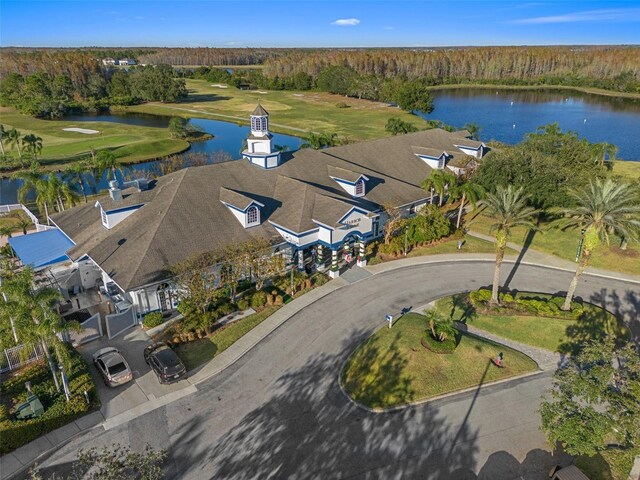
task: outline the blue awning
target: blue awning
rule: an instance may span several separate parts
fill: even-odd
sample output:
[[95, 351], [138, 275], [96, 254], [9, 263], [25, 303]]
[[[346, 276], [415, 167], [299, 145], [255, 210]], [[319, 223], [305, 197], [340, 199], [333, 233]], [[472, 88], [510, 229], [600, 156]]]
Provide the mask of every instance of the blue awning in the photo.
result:
[[52, 229], [44, 231], [15, 237], [9, 239], [9, 243], [24, 265], [28, 265], [34, 268], [39, 268], [70, 260], [65, 252], [75, 245], [58, 229]]

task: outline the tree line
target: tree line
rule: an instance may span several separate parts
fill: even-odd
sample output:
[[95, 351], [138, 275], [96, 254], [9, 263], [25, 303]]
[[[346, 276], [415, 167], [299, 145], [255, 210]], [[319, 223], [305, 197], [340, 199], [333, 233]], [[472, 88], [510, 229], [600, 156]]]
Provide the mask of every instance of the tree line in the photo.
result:
[[124, 70], [93, 72], [87, 72], [83, 75], [72, 76], [64, 73], [59, 73], [54, 76], [44, 71], [33, 73], [26, 76], [13, 72], [3, 79], [0, 89], [0, 105], [13, 107], [22, 113], [36, 117], [55, 118], [74, 111], [96, 110], [105, 109], [112, 105], [128, 105], [151, 101], [174, 102], [187, 96], [184, 80], [175, 77], [173, 69], [165, 64], [157, 66], [141, 66]]

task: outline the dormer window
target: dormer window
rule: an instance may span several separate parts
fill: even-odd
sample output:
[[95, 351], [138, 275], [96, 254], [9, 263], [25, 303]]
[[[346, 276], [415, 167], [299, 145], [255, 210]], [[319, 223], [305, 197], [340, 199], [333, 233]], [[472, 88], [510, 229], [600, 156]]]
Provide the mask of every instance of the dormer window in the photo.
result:
[[365, 182], [363, 178], [360, 178], [355, 184], [355, 196], [363, 196], [365, 193]]
[[247, 226], [251, 226], [254, 225], [259, 224], [259, 211], [257, 207], [256, 206], [252, 206], [247, 209], [246, 215], [247, 221]]

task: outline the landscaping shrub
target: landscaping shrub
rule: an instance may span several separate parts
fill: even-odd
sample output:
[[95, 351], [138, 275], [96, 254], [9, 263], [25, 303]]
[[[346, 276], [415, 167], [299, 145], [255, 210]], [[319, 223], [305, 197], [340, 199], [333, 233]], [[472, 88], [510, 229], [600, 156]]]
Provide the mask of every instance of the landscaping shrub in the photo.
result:
[[164, 321], [163, 312], [152, 312], [145, 315], [143, 321], [143, 326], [147, 328], [152, 328], [161, 325]]
[[328, 282], [329, 280], [328, 276], [320, 272], [315, 272], [311, 277], [312, 284], [315, 286], [321, 286]]
[[421, 344], [426, 348], [430, 350], [435, 353], [442, 354], [450, 354], [454, 352], [457, 346], [456, 339], [455, 337], [449, 337], [442, 341], [436, 340], [432, 335], [430, 331], [425, 331], [421, 339]]
[[238, 309], [243, 310], [243, 311], [248, 309], [249, 307], [249, 302], [247, 299], [243, 298], [237, 301], [237, 303]]
[[349, 104], [348, 106], [345, 102], [337, 102], [335, 105], [336, 107], [340, 109], [349, 108]]
[[255, 309], [259, 309], [263, 307], [266, 303], [266, 293], [263, 291], [258, 291], [253, 294], [250, 298], [250, 303], [251, 307]]
[[234, 304], [230, 302], [225, 302], [218, 305], [215, 310], [215, 315], [216, 319], [218, 319], [230, 314], [236, 311], [238, 307]]
[[[45, 412], [41, 417], [27, 420], [15, 420], [11, 414], [7, 415], [6, 407], [0, 413], [0, 453], [5, 454], [55, 429], [63, 426], [99, 406], [99, 402], [95, 386], [86, 364], [78, 352], [69, 347], [71, 359], [71, 366], [67, 372], [71, 394], [71, 400], [67, 402], [63, 393], [56, 391], [52, 377], [47, 367], [41, 364], [32, 365], [24, 369], [17, 375], [2, 385], [2, 394], [9, 396], [14, 404], [22, 402], [27, 396], [24, 386], [24, 381], [32, 381], [32, 392], [39, 397], [45, 408]], [[87, 404], [83, 391], [88, 393], [92, 404]]]
[[487, 305], [491, 298], [491, 290], [481, 289], [480, 290], [474, 291], [469, 293], [468, 297], [471, 303], [475, 307], [483, 307]]

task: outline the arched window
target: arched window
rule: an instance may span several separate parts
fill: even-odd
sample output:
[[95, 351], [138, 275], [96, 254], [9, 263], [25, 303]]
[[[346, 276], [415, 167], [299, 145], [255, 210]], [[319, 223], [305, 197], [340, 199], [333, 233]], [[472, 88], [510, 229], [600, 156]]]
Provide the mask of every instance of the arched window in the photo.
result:
[[246, 216], [247, 214], [247, 225], [251, 225], [257, 223], [258, 223], [258, 211], [257, 207], [253, 206], [251, 206], [247, 211]]
[[356, 196], [360, 196], [364, 195], [365, 191], [365, 184], [363, 179], [361, 178], [356, 182], [355, 187], [355, 194]]

